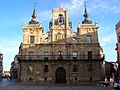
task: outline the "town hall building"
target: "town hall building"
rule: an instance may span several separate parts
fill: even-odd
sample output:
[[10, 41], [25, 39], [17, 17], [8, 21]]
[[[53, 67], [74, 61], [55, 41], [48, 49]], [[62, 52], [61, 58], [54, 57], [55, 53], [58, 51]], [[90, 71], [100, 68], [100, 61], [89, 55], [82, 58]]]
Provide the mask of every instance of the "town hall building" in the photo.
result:
[[44, 33], [42, 23], [39, 23], [36, 19], [36, 9], [34, 8], [31, 21], [27, 24], [25, 21], [23, 28], [23, 40], [19, 48], [18, 59], [19, 68], [18, 69], [18, 77], [19, 81], [24, 82], [30, 82], [51, 83], [76, 83], [88, 81], [95, 81], [99, 80], [104, 77], [104, 67], [103, 69], [104, 53], [102, 48], [100, 45], [98, 38], [98, 27], [97, 23], [91, 23], [93, 22], [89, 20], [87, 10], [85, 5], [84, 18], [84, 20], [80, 23], [78, 23], [77, 30], [77, 32], [74, 32], [72, 28], [72, 23], [69, 19], [68, 14], [68, 10], [69, 9], [60, 7], [52, 10], [52, 21], [49, 22], [49, 31]]

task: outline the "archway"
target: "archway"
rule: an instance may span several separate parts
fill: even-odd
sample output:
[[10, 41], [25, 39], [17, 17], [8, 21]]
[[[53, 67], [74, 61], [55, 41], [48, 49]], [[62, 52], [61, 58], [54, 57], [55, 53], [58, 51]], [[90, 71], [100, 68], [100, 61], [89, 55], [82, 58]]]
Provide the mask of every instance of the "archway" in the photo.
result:
[[64, 68], [60, 67], [56, 69], [56, 73], [55, 77], [56, 79], [56, 83], [66, 83], [66, 72]]

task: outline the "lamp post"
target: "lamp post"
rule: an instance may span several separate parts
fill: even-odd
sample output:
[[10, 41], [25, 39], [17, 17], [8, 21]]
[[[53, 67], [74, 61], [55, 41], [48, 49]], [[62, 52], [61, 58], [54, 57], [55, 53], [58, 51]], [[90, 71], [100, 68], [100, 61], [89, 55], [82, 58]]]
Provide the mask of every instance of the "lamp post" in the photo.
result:
[[2, 80], [2, 69], [3, 71], [2, 67], [3, 69], [2, 65], [3, 59], [3, 55], [4, 54], [0, 53], [0, 83]]

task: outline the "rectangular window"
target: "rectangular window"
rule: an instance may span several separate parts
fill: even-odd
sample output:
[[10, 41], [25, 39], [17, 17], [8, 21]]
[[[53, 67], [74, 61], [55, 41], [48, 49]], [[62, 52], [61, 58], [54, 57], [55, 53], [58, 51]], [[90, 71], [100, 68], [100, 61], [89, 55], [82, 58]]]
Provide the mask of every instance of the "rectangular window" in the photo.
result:
[[35, 38], [35, 36], [30, 36], [30, 44], [34, 44]]
[[91, 72], [93, 71], [93, 66], [94, 65], [90, 64], [88, 66], [88, 71]]
[[73, 72], [77, 72], [77, 65], [73, 65]]
[[73, 59], [73, 60], [77, 60], [77, 51], [73, 51], [72, 55]]
[[46, 78], [45, 76], [44, 81], [47, 81], [47, 77]]
[[118, 36], [118, 41], [120, 44], [120, 36]]
[[91, 35], [87, 35], [86, 39], [86, 43], [91, 43], [92, 42], [91, 37]]
[[88, 59], [92, 59], [92, 51], [88, 51]]
[[48, 72], [48, 65], [44, 65], [44, 72]]
[[29, 53], [29, 58], [30, 60], [34, 59], [34, 53], [35, 52], [31, 51]]
[[119, 62], [119, 52], [117, 52], [117, 58]]
[[49, 58], [48, 52], [44, 52], [44, 60], [48, 60]]

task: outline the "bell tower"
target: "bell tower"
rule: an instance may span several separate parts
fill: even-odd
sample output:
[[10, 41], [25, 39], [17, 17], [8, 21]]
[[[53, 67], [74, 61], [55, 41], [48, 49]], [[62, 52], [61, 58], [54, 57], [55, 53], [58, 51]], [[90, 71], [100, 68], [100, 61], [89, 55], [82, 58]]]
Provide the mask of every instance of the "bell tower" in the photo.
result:
[[42, 37], [43, 30], [42, 23], [40, 23], [36, 20], [37, 16], [36, 11], [36, 1], [34, 4], [34, 8], [33, 12], [31, 16], [32, 17], [30, 22], [29, 20], [29, 24], [26, 24], [26, 22], [24, 23], [23, 32], [23, 44], [22, 42], [23, 46], [30, 45], [40, 44], [41, 42], [40, 38]]
[[51, 41], [55, 41], [68, 38], [71, 36], [68, 34], [71, 34], [72, 27], [72, 23], [69, 21], [68, 16], [68, 9], [64, 9], [61, 7], [57, 8], [59, 9], [53, 9], [52, 12], [52, 20], [53, 21], [49, 22], [49, 26], [51, 34]]

